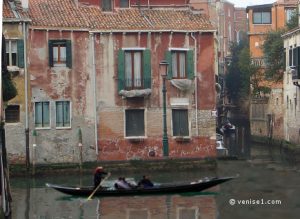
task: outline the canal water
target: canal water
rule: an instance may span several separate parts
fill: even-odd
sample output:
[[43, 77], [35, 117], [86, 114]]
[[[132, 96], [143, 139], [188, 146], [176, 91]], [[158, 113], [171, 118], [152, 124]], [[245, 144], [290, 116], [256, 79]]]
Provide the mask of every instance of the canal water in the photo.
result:
[[[289, 163], [287, 158], [283, 158], [281, 150], [264, 145], [251, 145], [251, 157], [241, 160], [218, 160], [218, 170], [211, 172], [195, 171], [181, 172], [150, 173], [151, 179], [157, 183], [177, 181], [196, 181], [206, 176], [230, 176], [239, 174], [238, 178], [204, 192], [185, 195], [171, 195], [132, 197], [95, 198], [89, 201], [85, 199], [65, 195], [45, 186], [46, 182], [69, 185], [90, 185], [92, 181], [92, 175], [65, 175], [32, 179], [24, 178], [12, 178], [13, 219], [94, 219], [98, 218], [105, 219], [242, 219], [298, 219], [300, 214], [300, 176], [299, 167]], [[118, 174], [110, 177], [106, 184], [112, 185]], [[129, 176], [137, 181], [144, 172]]]

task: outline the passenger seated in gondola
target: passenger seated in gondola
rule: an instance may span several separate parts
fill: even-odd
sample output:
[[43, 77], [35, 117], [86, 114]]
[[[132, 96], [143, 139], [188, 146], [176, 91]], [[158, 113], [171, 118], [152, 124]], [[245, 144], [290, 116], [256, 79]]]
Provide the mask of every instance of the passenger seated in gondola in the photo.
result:
[[154, 185], [150, 180], [148, 176], [144, 175], [142, 179], [139, 181], [138, 186], [138, 187], [143, 188], [150, 188], [154, 186]]
[[114, 185], [116, 189], [130, 189], [131, 187], [131, 185], [126, 181], [124, 177], [119, 177], [115, 184]]

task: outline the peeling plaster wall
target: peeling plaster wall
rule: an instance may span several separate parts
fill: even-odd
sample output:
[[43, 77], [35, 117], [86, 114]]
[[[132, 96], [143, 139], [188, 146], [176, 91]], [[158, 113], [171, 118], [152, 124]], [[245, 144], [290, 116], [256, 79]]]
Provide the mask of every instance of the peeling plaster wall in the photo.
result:
[[[36, 129], [37, 137], [30, 135], [30, 141], [31, 159], [35, 159], [35, 162], [42, 163], [79, 162], [79, 157], [80, 151], [78, 146], [79, 140], [78, 131], [81, 127], [83, 142], [83, 161], [95, 160], [94, 116], [92, 115], [94, 105], [92, 92], [91, 73], [92, 66], [91, 61], [91, 55], [92, 49], [90, 46], [89, 34], [85, 32], [57, 31], [45, 31], [31, 30], [29, 34], [29, 66], [31, 89], [30, 126], [30, 130], [35, 129], [34, 124], [34, 102], [41, 101], [50, 101], [50, 128], [42, 129]], [[48, 63], [48, 40], [53, 39], [67, 39], [72, 41], [72, 68], [62, 67], [55, 67], [49, 68]], [[71, 103], [71, 128], [61, 129], [56, 129], [55, 118], [56, 113], [55, 108], [55, 101], [68, 99]], [[31, 145], [37, 144], [35, 148]]]
[[[25, 82], [25, 77], [23, 68], [14, 67], [16, 71], [11, 74], [12, 78], [14, 82], [18, 92], [17, 96], [9, 101], [4, 105], [19, 105], [20, 109], [20, 121], [16, 123], [5, 123], [6, 144], [8, 157], [9, 160], [15, 163], [20, 163], [25, 161]], [[12, 40], [23, 39], [22, 23], [3, 23], [3, 34], [6, 40]]]
[[[194, 43], [189, 34], [181, 33], [130, 33], [118, 34], [115, 33], [111, 34], [96, 34], [96, 47], [103, 50], [95, 53], [101, 57], [96, 59], [98, 85], [97, 90], [98, 100], [100, 100], [98, 111], [99, 119], [98, 137], [99, 157], [100, 160], [124, 160], [139, 158], [149, 159], [149, 151], [155, 151], [155, 158], [162, 157], [162, 79], [158, 72], [159, 62], [164, 59], [165, 52], [170, 47], [185, 48], [194, 49]], [[214, 68], [214, 49], [213, 34], [200, 34], [196, 33], [198, 57], [197, 63], [198, 103], [198, 121], [196, 120], [195, 97], [195, 90], [184, 92], [179, 90], [167, 80], [167, 124], [169, 139], [169, 153], [170, 157], [212, 157], [216, 155], [215, 144], [215, 133], [216, 123], [215, 118], [211, 115], [211, 111], [215, 109]], [[147, 48], [151, 49], [152, 88], [152, 94], [148, 97], [137, 100], [128, 98], [124, 99], [118, 94], [117, 81], [117, 54], [119, 49], [124, 48], [135, 48], [134, 47]], [[171, 98], [184, 98], [188, 100], [190, 138], [190, 140], [181, 142], [172, 137], [172, 108], [170, 104]], [[146, 139], [138, 141], [133, 141], [125, 138], [125, 109], [145, 109], [145, 131]], [[199, 135], [197, 137], [196, 123], [198, 122]]]

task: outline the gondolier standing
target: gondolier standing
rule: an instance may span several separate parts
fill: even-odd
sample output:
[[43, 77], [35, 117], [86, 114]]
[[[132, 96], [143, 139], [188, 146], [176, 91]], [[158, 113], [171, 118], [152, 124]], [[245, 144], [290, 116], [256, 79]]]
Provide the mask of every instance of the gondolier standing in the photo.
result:
[[108, 173], [104, 171], [103, 167], [100, 166], [95, 169], [94, 178], [94, 187], [96, 188], [101, 182], [105, 175], [109, 174]]

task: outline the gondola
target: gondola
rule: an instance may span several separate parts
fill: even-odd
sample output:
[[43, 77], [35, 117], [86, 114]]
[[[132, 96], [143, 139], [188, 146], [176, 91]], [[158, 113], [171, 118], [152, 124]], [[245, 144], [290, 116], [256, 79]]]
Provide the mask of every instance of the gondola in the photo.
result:
[[[187, 183], [169, 184], [164, 184], [156, 185], [150, 188], [143, 188], [119, 189], [115, 189], [107, 187], [103, 187], [96, 192], [93, 196], [104, 196], [102, 197], [111, 196], [129, 196], [148, 195], [169, 194], [199, 192], [230, 180], [237, 177], [223, 177], [221, 178], [214, 178], [208, 179], [208, 178], [194, 182]], [[46, 182], [46, 186], [54, 189], [58, 191], [69, 195], [78, 196], [89, 196], [93, 192], [94, 188], [90, 186], [88, 187], [72, 187], [47, 183]]]

